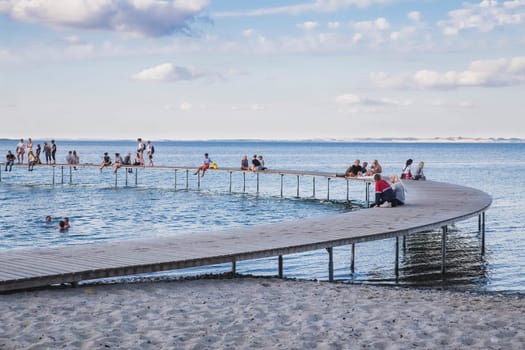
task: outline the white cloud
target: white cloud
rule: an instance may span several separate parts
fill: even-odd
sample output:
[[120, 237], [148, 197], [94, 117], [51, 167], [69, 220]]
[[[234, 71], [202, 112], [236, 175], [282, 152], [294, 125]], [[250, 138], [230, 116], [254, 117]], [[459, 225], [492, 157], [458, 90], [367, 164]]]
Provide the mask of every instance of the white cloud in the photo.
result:
[[377, 86], [384, 87], [390, 87], [434, 89], [450, 89], [462, 87], [487, 87], [517, 85], [525, 83], [525, 56], [506, 59], [485, 60], [473, 61], [465, 71], [455, 71], [439, 72], [431, 70], [420, 70], [412, 74], [390, 75], [382, 72], [370, 74], [370, 78]]
[[260, 16], [278, 14], [286, 14], [295, 15], [307, 12], [333, 12], [350, 7], [358, 7], [362, 8], [371, 6], [377, 4], [383, 4], [393, 1], [391, 0], [315, 0], [315, 1], [294, 5], [273, 7], [244, 11], [231, 11], [215, 13], [213, 16], [218, 17], [235, 17], [256, 16]]
[[252, 36], [255, 32], [254, 29], [250, 29], [252, 28], [248, 29], [247, 29], [242, 32], [242, 34], [244, 37], [248, 37]]
[[421, 15], [419, 11], [412, 11], [408, 13], [407, 16], [410, 20], [418, 22], [421, 20]]
[[357, 30], [363, 32], [369, 32], [382, 31], [386, 30], [390, 28], [390, 24], [389, 23], [385, 18], [381, 17], [378, 18], [372, 21], [366, 21], [356, 22], [350, 25]]
[[497, 27], [509, 25], [517, 25], [525, 22], [525, 12], [522, 7], [525, 7], [525, 1], [521, 0], [511, 1], [504, 2], [502, 6], [496, 0], [484, 0], [477, 4], [469, 3], [464, 3], [463, 7], [449, 12], [447, 20], [439, 21], [438, 25], [442, 30], [445, 35], [457, 35], [461, 31], [470, 29], [488, 33]]
[[297, 24], [297, 27], [304, 30], [311, 30], [315, 29], [320, 25], [316, 22], [310, 21], [305, 21], [307, 22], [302, 22], [304, 23]]
[[411, 100], [406, 100], [402, 101], [386, 98], [377, 99], [375, 98], [361, 97], [357, 95], [348, 93], [346, 94], [342, 94], [337, 96], [335, 100], [338, 105], [357, 105], [380, 106], [406, 106], [412, 104]]
[[336, 29], [340, 28], [340, 22], [330, 22], [327, 24], [328, 28], [332, 29]]
[[179, 109], [183, 111], [188, 111], [192, 109], [193, 107], [191, 103], [187, 102], [184, 102], [179, 105]]
[[167, 35], [177, 32], [190, 32], [189, 26], [204, 9], [208, 4], [209, 0], [183, 0], [173, 1], [151, 0], [94, 0], [90, 1], [80, 0], [1, 0], [0, 5], [0, 13], [4, 13], [16, 20], [29, 23], [35, 23], [52, 27], [59, 27], [81, 29], [92, 29], [107, 30], [143, 36], [158, 36]]
[[132, 76], [132, 79], [142, 81], [156, 81], [173, 82], [187, 80], [193, 80], [205, 76], [201, 73], [196, 73], [189, 69], [184, 67], [176, 66], [170, 63], [166, 63], [150, 68], [146, 69]]

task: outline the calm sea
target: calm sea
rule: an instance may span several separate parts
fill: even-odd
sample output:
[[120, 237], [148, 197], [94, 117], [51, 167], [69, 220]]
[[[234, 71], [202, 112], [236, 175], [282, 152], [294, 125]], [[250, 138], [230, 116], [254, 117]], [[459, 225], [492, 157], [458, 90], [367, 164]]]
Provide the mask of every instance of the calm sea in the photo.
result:
[[[476, 218], [452, 226], [448, 240], [447, 263], [448, 272], [444, 281], [440, 273], [440, 231], [421, 234], [406, 238], [406, 248], [401, 250], [400, 273], [397, 281], [394, 272], [394, 239], [358, 244], [356, 248], [356, 271], [350, 274], [350, 247], [335, 248], [335, 279], [351, 283], [398, 284], [403, 286], [434, 287], [478, 291], [495, 291], [525, 293], [525, 247], [523, 181], [520, 176], [525, 170], [525, 144], [357, 143], [323, 142], [201, 141], [197, 142], [155, 141], [155, 165], [199, 166], [206, 151], [220, 167], [239, 167], [241, 155], [263, 154], [268, 168], [281, 169], [341, 172], [356, 159], [369, 162], [378, 158], [386, 174], [399, 173], [406, 158], [425, 161], [425, 172], [428, 178], [478, 188], [493, 196], [493, 204], [487, 213], [486, 255], [482, 257]], [[182, 171], [140, 171], [137, 176], [120, 171], [116, 179], [109, 168], [100, 173], [97, 169], [82, 168], [75, 171], [37, 167], [33, 173], [16, 166], [12, 172], [1, 171], [0, 198], [2, 213], [0, 220], [0, 250], [58, 246], [144, 237], [174, 235], [184, 232], [217, 231], [230, 227], [300, 219], [306, 217], [333, 215], [350, 210], [356, 210], [364, 204], [364, 184], [350, 185], [351, 206], [346, 203], [346, 183], [333, 180], [330, 186], [330, 201], [326, 201], [326, 182], [317, 179], [314, 198], [312, 178], [301, 178], [300, 199], [295, 198], [297, 189], [296, 177], [284, 177], [284, 198], [280, 197], [280, 175], [261, 175], [258, 195], [256, 174], [247, 174], [244, 189], [242, 174], [232, 174], [232, 193], [229, 192], [229, 173], [210, 172], [198, 182], [197, 177]], [[104, 152], [125, 154], [136, 149], [135, 141], [58, 141], [57, 161], [64, 162], [68, 150], [76, 150], [82, 163], [100, 163]], [[285, 276], [294, 278], [327, 279], [327, 255], [324, 250], [285, 257]], [[276, 258], [238, 263], [238, 272], [258, 275], [276, 275]], [[155, 279], [228, 271], [230, 266], [218, 266], [154, 274]], [[70, 217], [73, 226], [66, 234], [57, 231], [57, 222], [64, 216]], [[0, 141], [0, 152], [14, 151], [17, 141]], [[52, 215], [51, 225], [44, 222], [45, 215]], [[35, 148], [37, 143], [43, 144], [43, 140], [34, 140]]]

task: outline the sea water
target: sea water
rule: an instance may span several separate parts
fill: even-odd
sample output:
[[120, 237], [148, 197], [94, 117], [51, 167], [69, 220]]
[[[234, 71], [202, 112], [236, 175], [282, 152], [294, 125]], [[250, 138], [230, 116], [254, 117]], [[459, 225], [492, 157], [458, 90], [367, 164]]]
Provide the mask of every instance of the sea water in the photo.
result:
[[[1, 171], [0, 193], [1, 213], [0, 224], [0, 250], [53, 247], [146, 237], [172, 236], [185, 232], [219, 231], [231, 227], [269, 223], [332, 215], [352, 210], [364, 210], [364, 184], [350, 184], [350, 204], [346, 200], [346, 182], [332, 180], [328, 199], [328, 184], [319, 178], [313, 183], [312, 177], [301, 177], [297, 199], [297, 178], [284, 176], [283, 197], [280, 193], [280, 175], [262, 174], [247, 173], [244, 179], [242, 173], [233, 173], [230, 187], [229, 172], [208, 172], [200, 178], [184, 171], [162, 170], [154, 171], [140, 170], [130, 174], [121, 169], [116, 177], [108, 167], [101, 172], [95, 168], [64, 168], [38, 167], [30, 173], [26, 167], [14, 167], [12, 172]], [[352, 283], [396, 284], [401, 286], [440, 287], [477, 291], [525, 292], [525, 238], [521, 173], [525, 170], [525, 143], [378, 143], [243, 141], [154, 141], [155, 149], [154, 162], [155, 166], [200, 166], [205, 152], [221, 167], [239, 167], [242, 155], [262, 154], [269, 169], [342, 172], [356, 159], [370, 162], [377, 158], [382, 165], [384, 174], [399, 174], [406, 159], [411, 157], [416, 164], [423, 159], [427, 178], [478, 188], [493, 196], [493, 204], [486, 214], [486, 254], [482, 257], [477, 217], [450, 227], [447, 244], [447, 273], [444, 279], [441, 273], [441, 233], [437, 231], [409, 236], [400, 252], [400, 276], [394, 274], [395, 239], [356, 244], [355, 273], [350, 272], [350, 247], [334, 247], [334, 275], [337, 280]], [[81, 163], [100, 164], [104, 152], [126, 154], [136, 150], [135, 141], [76, 141], [58, 140], [57, 162], [64, 163], [68, 151], [77, 150]], [[285, 277], [327, 280], [327, 252], [320, 250], [284, 257]], [[270, 258], [237, 263], [237, 272], [259, 275], [276, 275], [277, 258]], [[227, 272], [231, 266], [219, 265], [147, 275], [156, 278], [169, 278], [206, 273]], [[66, 234], [57, 231], [57, 222], [67, 215], [73, 224]], [[15, 151], [17, 140], [2, 140], [0, 144], [0, 152]], [[43, 222], [46, 215], [53, 216], [50, 224]], [[39, 142], [43, 147], [43, 140], [33, 140], [35, 147]]]

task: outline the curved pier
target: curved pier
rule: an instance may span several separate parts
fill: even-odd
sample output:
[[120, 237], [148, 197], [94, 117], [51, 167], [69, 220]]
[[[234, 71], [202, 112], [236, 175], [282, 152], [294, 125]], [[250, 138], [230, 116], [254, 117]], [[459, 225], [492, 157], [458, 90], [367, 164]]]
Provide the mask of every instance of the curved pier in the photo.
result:
[[[75, 283], [84, 280], [169, 270], [231, 262], [234, 273], [237, 261], [279, 256], [277, 270], [279, 276], [283, 276], [283, 255], [315, 250], [326, 249], [329, 255], [328, 278], [333, 281], [333, 247], [352, 244], [352, 252], [356, 243], [396, 237], [396, 275], [398, 268], [399, 237], [440, 228], [442, 229], [442, 273], [446, 268], [446, 242], [448, 225], [477, 216], [482, 239], [482, 255], [484, 250], [485, 212], [493, 201], [488, 194], [473, 188], [433, 181], [404, 181], [410, 196], [404, 206], [393, 208], [378, 208], [362, 210], [320, 218], [251, 227], [242, 227], [216, 232], [182, 234], [172, 237], [152, 238], [54, 248], [17, 250], [0, 252], [0, 292], [65, 283]], [[296, 174], [333, 178], [336, 174], [314, 173], [295, 173]], [[295, 174], [288, 170], [287, 175]], [[352, 271], [354, 258], [352, 254]]]

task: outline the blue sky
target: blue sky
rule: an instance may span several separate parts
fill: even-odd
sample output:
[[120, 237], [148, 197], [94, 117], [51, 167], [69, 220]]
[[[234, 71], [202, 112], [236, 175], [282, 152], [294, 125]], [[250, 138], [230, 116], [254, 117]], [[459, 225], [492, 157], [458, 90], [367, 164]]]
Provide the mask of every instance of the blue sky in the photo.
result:
[[359, 137], [525, 137], [525, 121], [523, 117], [525, 89], [525, 0], [494, 1], [382, 0], [245, 1], [181, 0], [0, 0], [0, 137], [133, 139], [139, 137], [154, 139], [348, 139]]

